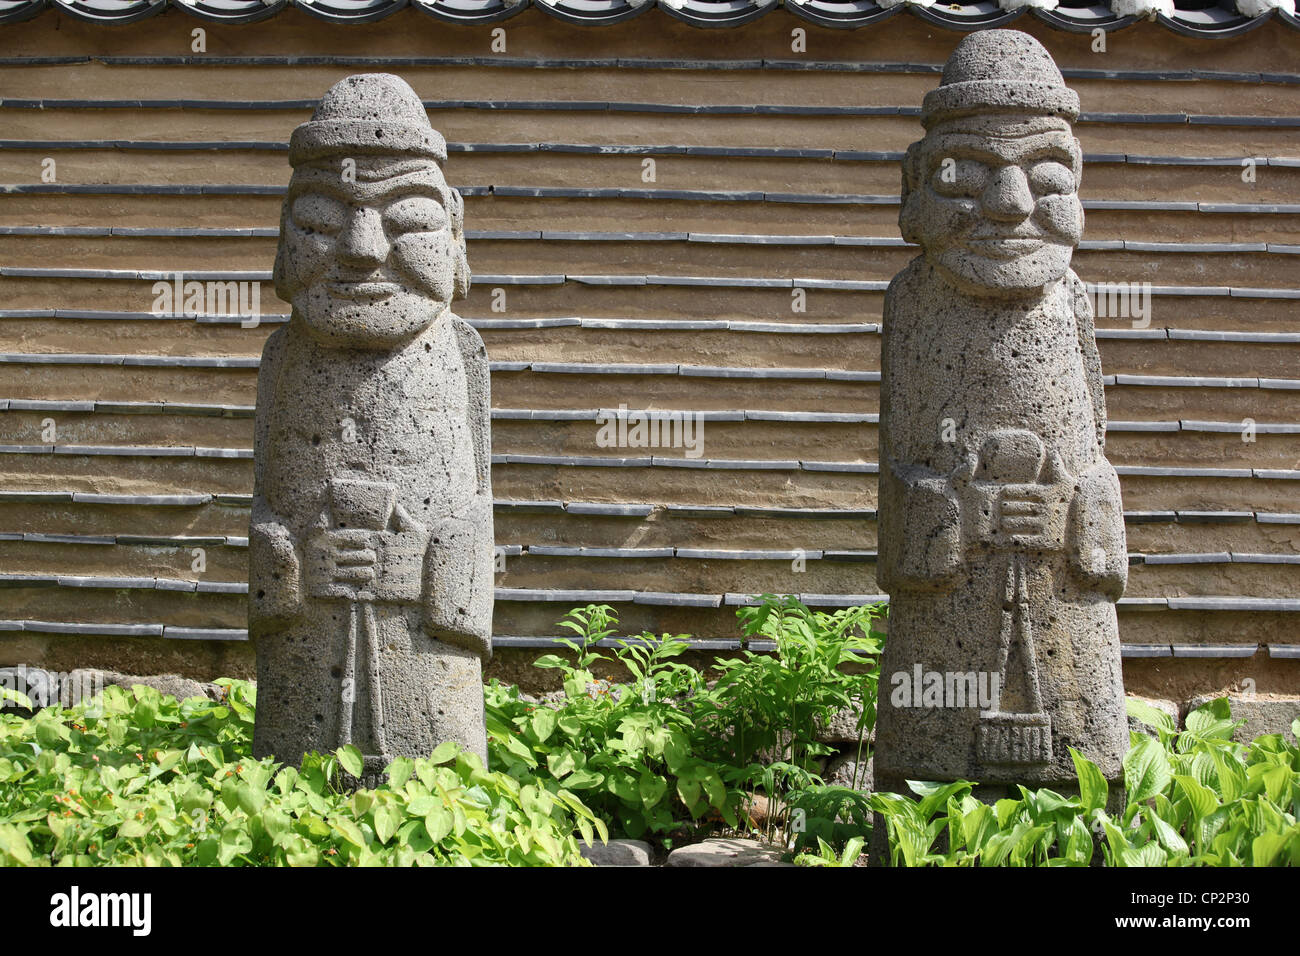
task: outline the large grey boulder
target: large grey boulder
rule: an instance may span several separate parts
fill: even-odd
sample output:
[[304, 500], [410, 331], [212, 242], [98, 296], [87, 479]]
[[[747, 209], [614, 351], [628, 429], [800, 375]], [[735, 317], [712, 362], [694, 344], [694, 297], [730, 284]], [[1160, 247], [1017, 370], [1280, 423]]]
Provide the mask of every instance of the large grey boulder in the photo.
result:
[[493, 549], [488, 366], [484, 346], [473, 328], [449, 309], [469, 288], [461, 197], [443, 178], [446, 147], [410, 86], [394, 75], [349, 76], [327, 91], [310, 120], [292, 133], [289, 158], [294, 169], [283, 211], [274, 275], [277, 293], [292, 305], [292, 320], [266, 343], [258, 379], [254, 498], [250, 537], [249, 630], [256, 643], [259, 695], [253, 752], [296, 763], [304, 752], [354, 744], [364, 755], [367, 783], [395, 756], [422, 756], [449, 740], [485, 757], [481, 664], [490, 654], [493, 578]]
[[664, 865], [668, 867], [710, 867], [793, 866], [783, 860], [784, 854], [781, 848], [762, 843], [758, 840], [736, 837], [706, 839], [699, 843], [674, 849], [669, 855]]
[[[13, 667], [0, 668], [0, 687], [25, 695], [36, 709], [58, 703], [60, 682], [57, 673], [40, 668], [18, 665]], [[19, 708], [15, 701], [0, 701], [0, 709], [9, 708], [22, 710], [26, 713], [26, 708]]]
[[1071, 126], [1080, 106], [1049, 55], [1035, 39], [1016, 31], [988, 30], [965, 36], [947, 62], [940, 86], [925, 96], [922, 115], [926, 135], [906, 152], [900, 228], [923, 251], [891, 282], [885, 298], [882, 356], [879, 579], [892, 598], [879, 687], [874, 765], [876, 790], [908, 793], [903, 781], [969, 779], [1004, 789], [1020, 784], [1069, 790], [1076, 778], [1069, 747], [1086, 754], [1118, 791], [1128, 742], [1115, 607], [1126, 583], [1127, 560], [1119, 481], [1104, 452], [1106, 413], [1091, 303], [1069, 262], [1084, 228], [1078, 192], [1083, 157]]
[[627, 839], [612, 839], [605, 843], [598, 843], [589, 844], [583, 841], [579, 841], [579, 850], [582, 856], [594, 866], [606, 867], [647, 866], [652, 865], [652, 851], [650, 845], [644, 841]]
[[856, 751], [843, 753], [831, 759], [821, 778], [827, 786], [838, 786], [869, 793], [874, 790], [874, 776], [873, 759], [869, 755], [859, 761]]
[[223, 688], [216, 684], [202, 682], [174, 674], [154, 675], [129, 675], [114, 671], [84, 668], [74, 670], [62, 676], [59, 693], [60, 702], [64, 706], [69, 707], [102, 693], [105, 687], [111, 685], [129, 690], [136, 685], [144, 685], [182, 701], [192, 698], [221, 699]]
[[1188, 713], [1218, 697], [1227, 696], [1231, 715], [1234, 720], [1245, 720], [1244, 724], [1236, 729], [1233, 739], [1242, 743], [1248, 743], [1259, 736], [1267, 734], [1282, 734], [1292, 745], [1298, 742], [1291, 728], [1292, 722], [1300, 718], [1300, 697], [1273, 695], [1220, 695], [1200, 695], [1188, 702]]

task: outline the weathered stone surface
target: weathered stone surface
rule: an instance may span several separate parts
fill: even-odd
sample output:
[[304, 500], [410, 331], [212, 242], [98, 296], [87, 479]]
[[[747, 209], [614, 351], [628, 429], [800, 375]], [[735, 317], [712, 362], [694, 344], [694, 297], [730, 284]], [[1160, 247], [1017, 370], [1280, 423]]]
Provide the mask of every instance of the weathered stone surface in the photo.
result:
[[[38, 708], [56, 703], [59, 695], [59, 674], [40, 668], [19, 666], [0, 668], [0, 687], [15, 691], [24, 695]], [[0, 707], [17, 708], [16, 704], [12, 702], [1, 702]]]
[[668, 856], [665, 867], [739, 867], [762, 866], [793, 866], [783, 860], [784, 853], [781, 848], [762, 843], [752, 839], [730, 837], [726, 838], [710, 838], [699, 843], [674, 849]]
[[[846, 707], [836, 712], [826, 723], [819, 726], [816, 733], [816, 739], [820, 742], [830, 744], [840, 744], [857, 743], [859, 739], [858, 725], [862, 716], [861, 707]], [[874, 728], [869, 728], [863, 738], [869, 742], [874, 734]]]
[[395, 75], [350, 76], [328, 90], [310, 120], [294, 131], [289, 151], [294, 170], [283, 211], [274, 276], [279, 296], [292, 304], [292, 321], [269, 337], [260, 367], [255, 432], [255, 487], [250, 539], [249, 630], [257, 645], [259, 702], [253, 751], [296, 763], [302, 752], [354, 744], [364, 753], [367, 779], [398, 755], [421, 756], [448, 739], [485, 756], [481, 672], [490, 651], [493, 582], [488, 363], [479, 335], [449, 308], [469, 287], [461, 197], [442, 177], [445, 146], [413, 91]]
[[872, 792], [874, 784], [874, 776], [873, 759], [869, 756], [859, 763], [855, 752], [841, 754], [831, 760], [822, 776], [826, 785], [846, 787], [864, 792]]
[[1019, 31], [989, 30], [961, 40], [923, 106], [924, 137], [905, 155], [901, 233], [924, 250], [891, 282], [885, 301], [882, 348], [879, 581], [890, 594], [889, 637], [883, 651], [874, 767], [876, 788], [904, 793], [903, 779], [969, 779], [997, 785], [1061, 785], [1076, 778], [1068, 747], [1082, 751], [1116, 785], [1127, 743], [1115, 605], [1126, 584], [1127, 560], [1118, 478], [1104, 455], [1105, 403], [1090, 300], [1069, 262], [1084, 228], [1078, 189], [1083, 157], [1071, 128], [1079, 102], [1040, 43]]
[[1291, 723], [1300, 717], [1300, 697], [1251, 695], [1201, 695], [1187, 702], [1188, 713], [1216, 698], [1227, 696], [1232, 719], [1247, 721], [1234, 732], [1234, 739], [1239, 742], [1246, 743], [1263, 734], [1281, 734], [1294, 745], [1297, 741], [1291, 729]]
[[580, 841], [579, 848], [582, 856], [594, 866], [650, 866], [652, 862], [652, 853], [650, 845], [644, 841], [625, 839], [612, 839], [606, 844], [597, 843], [589, 844]]
[[[1172, 719], [1175, 728], [1180, 727], [1180, 709], [1177, 702], [1166, 699], [1145, 697], [1133, 694], [1129, 694], [1128, 698], [1140, 701], [1145, 704], [1169, 715]], [[1157, 732], [1130, 715], [1127, 720], [1129, 730], [1148, 734], [1155, 737]]]
[[217, 700], [221, 698], [223, 689], [216, 684], [201, 682], [175, 674], [155, 675], [129, 675], [113, 671], [84, 668], [72, 671], [62, 677], [59, 688], [59, 701], [64, 706], [71, 706], [102, 691], [105, 686], [113, 685], [128, 689], [138, 684], [151, 687], [163, 694], [172, 696], [181, 701], [195, 697]]

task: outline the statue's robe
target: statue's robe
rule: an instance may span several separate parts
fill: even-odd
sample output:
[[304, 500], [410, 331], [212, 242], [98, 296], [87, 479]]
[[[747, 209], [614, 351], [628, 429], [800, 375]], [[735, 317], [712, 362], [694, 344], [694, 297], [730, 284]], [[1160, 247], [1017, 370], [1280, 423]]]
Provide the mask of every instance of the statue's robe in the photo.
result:
[[[1084, 752], [1110, 780], [1122, 779], [1122, 759], [1127, 747], [1115, 602], [1126, 583], [1127, 557], [1118, 479], [1104, 455], [1105, 406], [1091, 310], [1083, 285], [1072, 271], [1038, 297], [1022, 300], [977, 299], [954, 290], [924, 258], [917, 258], [888, 287], [883, 323], [880, 450], [880, 583], [890, 594], [888, 629], [881, 666], [875, 775], [881, 789], [897, 788], [904, 779], [968, 780], [996, 784], [1052, 785], [1076, 779], [1069, 746]], [[1047, 462], [1055, 452], [1067, 476], [1055, 518], [1056, 546], [1027, 549], [993, 543], [993, 518], [962, 492], [963, 462], [980, 459], [992, 435], [1037, 437]], [[997, 716], [982, 715], [979, 706], [893, 706], [893, 674], [912, 674], [919, 663], [924, 671], [997, 674], [1002, 684]], [[972, 478], [987, 493], [1000, 479], [981, 461]], [[1031, 482], [1048, 480], [1047, 464]]]
[[[448, 311], [411, 342], [395, 351], [324, 348], [293, 320], [266, 343], [258, 383], [255, 486], [250, 548], [250, 629], [257, 646], [258, 711], [253, 752], [295, 762], [302, 753], [352, 743], [362, 751], [369, 779], [396, 756], [426, 756], [442, 741], [454, 741], [486, 758], [481, 664], [490, 654], [493, 583], [492, 502], [490, 483], [489, 375], [484, 346], [472, 327]], [[352, 588], [329, 585], [330, 563], [319, 548], [321, 531], [358, 525], [357, 508], [345, 508], [353, 492], [360, 496], [361, 527], [379, 534], [377, 578], [357, 596]]]

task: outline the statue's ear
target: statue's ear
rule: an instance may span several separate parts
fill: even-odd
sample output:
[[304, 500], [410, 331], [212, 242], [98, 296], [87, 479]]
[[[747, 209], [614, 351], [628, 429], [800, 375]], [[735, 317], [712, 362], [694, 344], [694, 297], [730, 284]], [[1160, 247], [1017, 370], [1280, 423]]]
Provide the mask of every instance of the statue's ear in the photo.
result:
[[921, 197], [919, 191], [922, 140], [910, 145], [903, 160], [902, 169], [901, 200], [899, 218], [900, 231], [904, 240], [911, 243], [920, 243], [920, 233], [915, 206]]
[[286, 258], [287, 245], [284, 238], [288, 228], [288, 211], [287, 202], [282, 210], [279, 239], [272, 277], [273, 285], [277, 295], [285, 302], [290, 302], [291, 294], [287, 287], [286, 274], [287, 267]]
[[463, 198], [457, 189], [451, 188], [448, 192], [448, 210], [451, 222], [453, 240], [455, 247], [452, 253], [454, 260], [454, 299], [463, 299], [468, 295], [471, 283], [471, 275], [467, 257], [467, 251], [463, 228], [464, 214]]

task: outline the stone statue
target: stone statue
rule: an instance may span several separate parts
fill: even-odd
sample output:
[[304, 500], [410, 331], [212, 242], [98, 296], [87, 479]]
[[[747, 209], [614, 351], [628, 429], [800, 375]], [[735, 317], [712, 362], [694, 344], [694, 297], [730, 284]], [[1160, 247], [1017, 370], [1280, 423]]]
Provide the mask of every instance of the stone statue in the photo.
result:
[[1069, 262], [1084, 228], [1078, 192], [1083, 154], [1070, 126], [1080, 106], [1049, 55], [1035, 39], [1014, 30], [988, 30], [963, 38], [923, 105], [924, 138], [906, 152], [900, 228], [923, 251], [889, 285], [884, 306], [880, 437], [879, 580], [891, 599], [879, 688], [875, 778], [880, 791], [910, 793], [903, 781], [965, 779], [986, 784], [978, 793], [996, 798], [1014, 783], [1069, 791], [1076, 778], [1069, 747], [1092, 759], [1111, 783], [1112, 805], [1120, 788], [1127, 738], [1115, 604], [1126, 584], [1127, 556], [1118, 477], [1104, 455], [1106, 414], [1091, 304]]
[[259, 373], [255, 433], [255, 486], [250, 538], [249, 630], [256, 643], [258, 692], [254, 752], [296, 764], [304, 752], [354, 744], [364, 756], [363, 781], [374, 782], [394, 756], [424, 756], [449, 739], [486, 757], [481, 663], [490, 656], [493, 601], [493, 525], [490, 462], [489, 368], [481, 338], [449, 305], [469, 289], [461, 196], [444, 180], [445, 144], [412, 89], [398, 76], [371, 74], [347, 77], [327, 91], [310, 120], [293, 131], [289, 158], [294, 169], [283, 210], [274, 277], [277, 294], [292, 305], [291, 321], [267, 340]]

